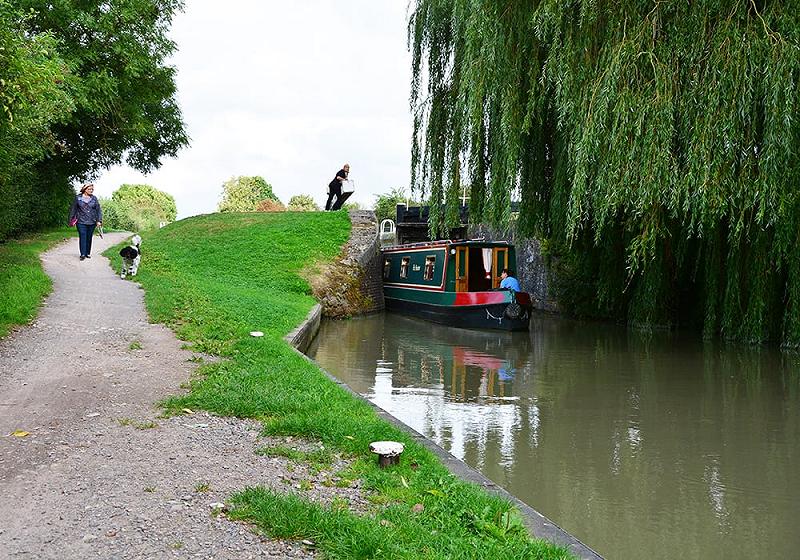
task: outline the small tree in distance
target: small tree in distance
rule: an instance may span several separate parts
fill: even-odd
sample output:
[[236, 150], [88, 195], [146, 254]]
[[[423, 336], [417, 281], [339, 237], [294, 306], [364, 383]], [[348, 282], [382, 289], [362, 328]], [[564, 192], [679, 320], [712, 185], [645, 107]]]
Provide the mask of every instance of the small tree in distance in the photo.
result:
[[377, 195], [374, 207], [376, 218], [379, 223], [385, 219], [396, 219], [396, 208], [397, 204], [406, 204], [407, 202], [411, 205], [415, 205], [419, 203], [406, 196], [404, 189], [397, 187], [388, 193]]
[[259, 176], [238, 176], [230, 179], [223, 184], [223, 195], [218, 207], [218, 212], [250, 212], [257, 211], [260, 203], [264, 201], [269, 200], [280, 203], [278, 197], [273, 193], [272, 186], [263, 178]]
[[311, 195], [295, 195], [290, 198], [288, 205], [288, 211], [319, 211], [320, 209]]
[[163, 222], [170, 222], [175, 220], [177, 214], [175, 201], [172, 196], [149, 185], [143, 184], [123, 184], [112, 194], [111, 198], [101, 201], [104, 212], [104, 222], [108, 227], [136, 232], [157, 228]]

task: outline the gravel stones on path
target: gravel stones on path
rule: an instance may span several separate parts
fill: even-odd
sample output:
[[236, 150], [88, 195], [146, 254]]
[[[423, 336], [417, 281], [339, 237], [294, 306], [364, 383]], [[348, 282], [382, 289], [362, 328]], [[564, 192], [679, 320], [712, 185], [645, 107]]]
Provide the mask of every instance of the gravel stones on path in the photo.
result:
[[[140, 287], [116, 276], [100, 252], [126, 238], [117, 232], [95, 240], [93, 259], [79, 261], [76, 238], [68, 241], [42, 255], [46, 272], [53, 278], [54, 288], [33, 324], [17, 330], [0, 343], [0, 559], [51, 559], [87, 558], [118, 559], [188, 558], [311, 558], [315, 553], [300, 543], [276, 541], [259, 536], [244, 524], [231, 522], [216, 509], [236, 491], [257, 485], [301, 493], [307, 499], [330, 502], [335, 496], [346, 500], [359, 510], [365, 503], [358, 488], [328, 488], [304, 468], [287, 469], [287, 459], [264, 457], [254, 452], [267, 442], [258, 436], [260, 425], [252, 421], [216, 417], [200, 412], [164, 419], [153, 403], [178, 392], [196, 365], [169, 329], [148, 323]], [[302, 477], [305, 491], [296, 490]]]

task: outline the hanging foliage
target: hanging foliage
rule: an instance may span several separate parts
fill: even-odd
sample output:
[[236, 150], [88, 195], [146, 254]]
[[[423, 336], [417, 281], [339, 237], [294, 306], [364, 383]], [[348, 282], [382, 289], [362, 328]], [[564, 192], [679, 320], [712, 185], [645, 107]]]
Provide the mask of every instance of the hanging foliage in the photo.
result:
[[470, 188], [470, 213], [495, 225], [506, 221], [512, 197], [520, 200], [519, 232], [545, 238], [561, 273], [561, 304], [576, 313], [611, 316], [642, 324], [692, 324], [707, 334], [759, 342], [776, 338], [788, 346], [800, 346], [800, 8], [800, 0], [769, 2], [764, 0], [632, 1], [572, 0], [416, 0], [409, 22], [409, 42], [413, 56], [412, 109], [414, 115], [413, 186], [431, 199], [431, 228], [435, 234], [447, 227], [462, 187]]

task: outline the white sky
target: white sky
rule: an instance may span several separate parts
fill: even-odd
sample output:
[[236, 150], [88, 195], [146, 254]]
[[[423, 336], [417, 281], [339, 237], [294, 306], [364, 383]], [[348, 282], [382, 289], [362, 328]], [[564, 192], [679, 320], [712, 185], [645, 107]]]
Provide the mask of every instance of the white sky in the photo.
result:
[[224, 180], [236, 175], [261, 175], [285, 204], [294, 194], [310, 194], [322, 206], [326, 199], [325, 187], [345, 162], [350, 163], [355, 190], [351, 200], [371, 209], [376, 194], [409, 185], [411, 118], [408, 103], [411, 73], [406, 34], [408, 0], [226, 0], [187, 0], [185, 10], [174, 19], [171, 35], [179, 48], [171, 62], [177, 69], [178, 99], [192, 144], [174, 159], [165, 159], [161, 168], [145, 176], [127, 167], [114, 167], [96, 179], [96, 196], [108, 197], [123, 183], [146, 183], [175, 196], [179, 218], [216, 211]]

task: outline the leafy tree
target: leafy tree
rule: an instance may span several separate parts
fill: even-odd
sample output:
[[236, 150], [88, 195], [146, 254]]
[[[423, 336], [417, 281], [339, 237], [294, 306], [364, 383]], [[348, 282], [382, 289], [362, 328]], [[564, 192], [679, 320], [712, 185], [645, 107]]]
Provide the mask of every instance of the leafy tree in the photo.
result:
[[175, 201], [172, 196], [149, 185], [138, 185], [124, 184], [112, 194], [111, 199], [102, 201], [105, 222], [109, 227], [127, 230], [136, 232], [159, 227], [160, 223], [174, 221], [177, 214]]
[[[42, 204], [47, 198], [36, 187], [36, 177], [33, 166], [58, 148], [57, 140], [50, 131], [53, 125], [66, 118], [74, 106], [64, 84], [68, 71], [66, 66], [56, 50], [56, 40], [48, 33], [32, 33], [27, 26], [29, 18], [4, 0], [0, 0], [0, 197], [5, 203], [0, 206], [0, 240], [27, 228], [38, 227], [53, 218]], [[68, 203], [71, 191], [67, 189], [54, 189], [60, 196], [60, 217], [63, 221], [64, 207]]]
[[520, 198], [519, 232], [544, 238], [580, 293], [563, 293], [560, 304], [576, 313], [623, 318], [633, 324], [675, 324], [702, 327], [705, 334], [758, 342], [776, 338], [788, 346], [800, 346], [800, 167], [796, 162], [800, 147], [800, 6], [797, 1], [587, 2], [468, 0], [416, 0], [409, 25], [413, 64], [412, 99], [415, 141], [412, 146], [413, 187], [431, 195], [432, 229], [443, 230], [451, 217], [435, 203], [446, 200], [449, 210], [457, 205], [460, 183], [470, 184], [470, 214], [498, 225], [506, 221], [512, 196]]
[[280, 202], [278, 198], [273, 192], [271, 185], [259, 176], [238, 176], [230, 179], [223, 184], [223, 195], [218, 207], [219, 212], [249, 212], [256, 211], [259, 203], [265, 200], [269, 200]]
[[376, 217], [379, 223], [385, 219], [396, 219], [396, 205], [403, 204], [415, 205], [419, 203], [409, 199], [404, 190], [400, 188], [394, 188], [389, 192], [384, 194], [376, 195], [374, 206]]
[[144, 173], [157, 167], [164, 156], [173, 156], [189, 143], [175, 97], [175, 69], [164, 62], [175, 51], [175, 43], [166, 36], [174, 14], [183, 7], [181, 0], [116, 0], [112, 3], [94, 0], [89, 2], [36, 0], [15, 0], [22, 10], [34, 10], [29, 24], [34, 32], [52, 32], [59, 39], [59, 50], [71, 71], [67, 83], [76, 106], [67, 120], [51, 129], [57, 140], [65, 149], [52, 156], [46, 164], [50, 171], [66, 177], [92, 176], [104, 168], [124, 161]]
[[173, 15], [182, 6], [177, 0], [119, 0], [112, 3], [95, 1], [0, 0], [0, 197], [7, 202], [0, 211], [0, 239], [26, 229], [63, 222], [73, 192], [72, 181], [97, 174], [102, 168], [124, 161], [143, 172], [158, 167], [163, 157], [175, 155], [188, 141], [175, 99], [174, 69], [164, 63], [175, 47], [166, 34]]
[[130, 214], [130, 208], [126, 205], [120, 203], [112, 198], [101, 198], [99, 199], [103, 212], [103, 222], [105, 226], [110, 229], [114, 229], [137, 232], [140, 230], [134, 222]]
[[316, 203], [311, 195], [295, 195], [290, 198], [288, 205], [288, 211], [319, 211], [320, 207]]
[[165, 221], [169, 222], [174, 221], [177, 215], [176, 204], [174, 198], [169, 194], [146, 184], [122, 184], [112, 195], [113, 199], [123, 203], [144, 208], [161, 222]]

